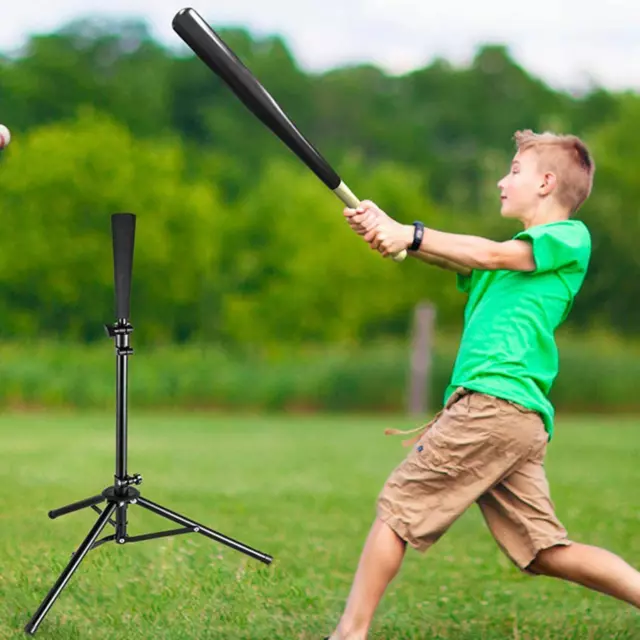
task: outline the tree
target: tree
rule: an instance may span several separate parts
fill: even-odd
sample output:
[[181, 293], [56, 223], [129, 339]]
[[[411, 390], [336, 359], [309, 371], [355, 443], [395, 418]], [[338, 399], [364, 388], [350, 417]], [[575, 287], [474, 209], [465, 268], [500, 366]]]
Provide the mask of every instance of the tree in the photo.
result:
[[136, 135], [157, 136], [169, 131], [170, 74], [173, 58], [151, 38], [146, 25], [136, 21], [113, 22], [92, 19], [72, 22], [56, 32], [31, 37], [24, 48], [17, 56], [4, 58], [0, 75], [0, 102], [4, 121], [10, 123], [14, 130], [24, 133], [31, 127], [72, 118], [80, 106], [90, 106], [110, 114], [130, 128]]
[[618, 117], [592, 133], [589, 137], [590, 147], [596, 163], [596, 170], [593, 193], [581, 215], [590, 228], [592, 236], [593, 252], [589, 273], [575, 311], [577, 320], [583, 325], [603, 323], [629, 333], [637, 331], [640, 321], [640, 307], [637, 303], [637, 279], [640, 274], [640, 260], [635, 241], [640, 231], [640, 185], [637, 179], [637, 167], [640, 163], [640, 133], [637, 127], [640, 116], [640, 97], [630, 94], [620, 101]]
[[156, 340], [186, 339], [205, 329], [211, 308], [202, 309], [203, 301], [216, 301], [216, 263], [222, 228], [228, 215], [211, 184], [185, 176], [185, 157], [179, 141], [141, 142], [109, 117], [84, 109], [76, 120], [35, 129], [24, 138], [15, 140], [0, 174], [0, 205], [4, 230], [0, 252], [0, 305], [5, 335], [69, 337], [76, 339], [94, 339], [101, 335], [101, 323], [113, 320], [113, 277], [110, 214], [129, 211], [138, 215], [133, 280], [132, 317], [144, 327], [142, 334]]
[[[454, 276], [409, 259], [401, 265], [383, 259], [350, 230], [342, 215], [343, 206], [306, 170], [291, 162], [274, 161], [242, 203], [221, 249], [225, 289], [223, 297], [224, 335], [230, 341], [259, 349], [276, 345], [314, 343], [354, 343], [406, 333], [414, 305], [425, 297], [443, 306], [443, 323], [462, 308], [463, 300], [456, 292]], [[364, 197], [374, 200], [399, 220], [409, 222], [420, 216], [439, 226], [445, 225], [444, 215], [423, 197], [421, 179], [416, 173], [388, 165], [369, 172], [355, 160], [345, 168]]]

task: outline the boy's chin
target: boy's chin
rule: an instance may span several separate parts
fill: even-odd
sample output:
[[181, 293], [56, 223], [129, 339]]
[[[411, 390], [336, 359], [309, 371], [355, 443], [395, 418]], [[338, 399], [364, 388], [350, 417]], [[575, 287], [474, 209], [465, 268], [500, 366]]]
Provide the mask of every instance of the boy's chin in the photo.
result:
[[507, 206], [503, 205], [500, 212], [502, 217], [504, 218], [511, 219], [519, 219], [520, 217], [518, 212], [511, 209]]

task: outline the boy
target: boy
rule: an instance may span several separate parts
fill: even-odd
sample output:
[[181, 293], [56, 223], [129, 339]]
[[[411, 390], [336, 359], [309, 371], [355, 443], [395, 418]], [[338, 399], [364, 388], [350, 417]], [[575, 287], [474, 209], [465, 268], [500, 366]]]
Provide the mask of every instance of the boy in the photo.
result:
[[609, 551], [570, 541], [554, 511], [543, 465], [547, 445], [553, 434], [554, 409], [547, 398], [558, 368], [554, 331], [565, 320], [584, 279], [590, 257], [590, 235], [584, 223], [570, 219], [590, 195], [595, 167], [587, 148], [577, 137], [521, 131], [515, 134], [517, 149], [509, 174], [499, 182], [502, 215], [520, 221], [525, 228], [507, 243], [426, 229], [418, 222], [408, 226], [398, 223], [370, 202], [344, 212], [351, 227], [385, 257], [405, 249], [416, 258], [457, 272], [458, 287], [468, 295], [460, 347], [443, 409], [412, 441], [415, 446], [388, 479], [378, 499], [377, 516], [364, 547], [345, 610], [330, 640], [364, 640], [381, 597], [401, 566], [407, 544], [425, 552], [471, 504], [477, 503], [496, 541], [509, 558], [524, 572], [561, 578], [610, 595], [640, 608], [640, 573]]

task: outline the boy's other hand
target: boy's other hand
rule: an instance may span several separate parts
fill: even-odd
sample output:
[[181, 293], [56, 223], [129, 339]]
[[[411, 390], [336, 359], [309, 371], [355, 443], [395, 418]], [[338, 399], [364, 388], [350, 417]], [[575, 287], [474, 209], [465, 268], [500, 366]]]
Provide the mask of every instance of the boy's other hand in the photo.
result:
[[389, 257], [409, 248], [413, 242], [414, 227], [410, 225], [404, 225], [390, 218], [382, 221], [371, 231], [366, 234], [364, 238], [370, 245], [372, 249], [379, 251], [383, 257]]

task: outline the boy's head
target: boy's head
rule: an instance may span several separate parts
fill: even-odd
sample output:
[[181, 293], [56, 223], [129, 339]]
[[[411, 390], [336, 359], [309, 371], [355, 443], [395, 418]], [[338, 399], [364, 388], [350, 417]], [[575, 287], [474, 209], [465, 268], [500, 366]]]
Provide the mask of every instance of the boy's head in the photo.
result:
[[551, 133], [536, 134], [529, 130], [515, 132], [517, 151], [512, 163], [511, 170], [498, 184], [501, 194], [502, 216], [520, 219], [529, 218], [543, 208], [547, 210], [551, 208], [565, 213], [568, 218], [578, 210], [590, 195], [592, 189], [595, 166], [587, 147], [580, 139], [572, 135], [558, 135]]

